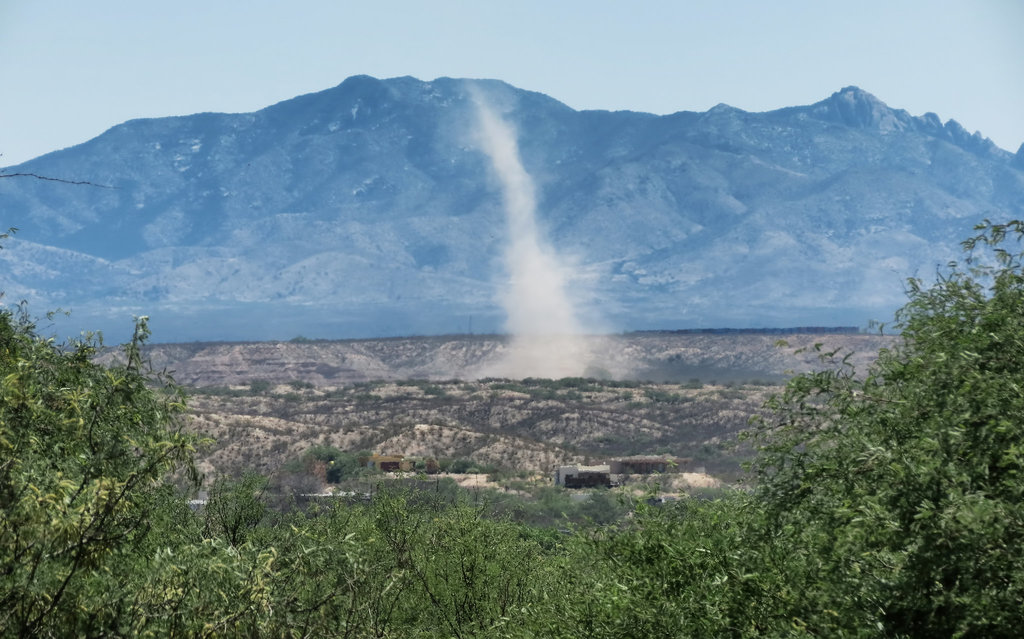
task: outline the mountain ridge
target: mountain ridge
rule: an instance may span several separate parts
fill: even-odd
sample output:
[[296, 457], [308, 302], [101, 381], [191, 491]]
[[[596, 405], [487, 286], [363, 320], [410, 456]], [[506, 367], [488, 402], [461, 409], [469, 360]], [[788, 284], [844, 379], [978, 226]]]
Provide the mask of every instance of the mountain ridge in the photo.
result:
[[352, 77], [324, 91], [301, 95], [248, 114], [205, 114], [130, 120], [89, 141], [9, 168], [118, 187], [100, 190], [0, 179], [0, 202], [19, 234], [0, 256], [8, 299], [30, 299], [35, 307], [73, 307], [81, 322], [123, 327], [131, 314], [152, 314], [161, 339], [355, 337], [462, 332], [471, 323], [482, 331], [501, 330], [502, 316], [494, 298], [502, 280], [503, 222], [499, 190], [473, 137], [470, 86], [483, 86], [494, 106], [517, 130], [522, 161], [537, 185], [540, 223], [554, 247], [575, 262], [573, 288], [592, 323], [608, 331], [722, 325], [846, 325], [886, 318], [902, 301], [902, 278], [928, 273], [958, 255], [957, 244], [981, 218], [1024, 215], [1024, 148], [1015, 155], [937, 115], [912, 116], [853, 86], [814, 104], [756, 113], [721, 105], [706, 111], [655, 115], [628, 111], [574, 110], [554, 98], [493, 80]]

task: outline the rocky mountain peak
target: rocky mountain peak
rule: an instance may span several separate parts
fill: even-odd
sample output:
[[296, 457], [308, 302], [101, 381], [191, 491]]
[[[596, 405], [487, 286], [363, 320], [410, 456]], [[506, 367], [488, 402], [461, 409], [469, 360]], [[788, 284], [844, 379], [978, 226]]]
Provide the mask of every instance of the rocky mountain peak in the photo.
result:
[[883, 133], [906, 129], [912, 119], [905, 111], [893, 109], [870, 93], [855, 86], [848, 86], [833, 94], [827, 99], [812, 106], [812, 112], [819, 118], [841, 123], [851, 127], [876, 129]]

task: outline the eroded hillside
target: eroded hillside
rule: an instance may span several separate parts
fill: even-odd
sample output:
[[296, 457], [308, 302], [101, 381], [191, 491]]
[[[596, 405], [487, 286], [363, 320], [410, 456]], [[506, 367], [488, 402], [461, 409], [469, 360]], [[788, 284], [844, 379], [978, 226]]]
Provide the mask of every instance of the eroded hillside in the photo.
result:
[[614, 456], [642, 454], [669, 454], [690, 459], [689, 470], [734, 476], [742, 452], [733, 447], [733, 436], [747, 425], [773, 387], [754, 385], [660, 384], [569, 379], [551, 380], [448, 382], [411, 381], [362, 383], [342, 387], [310, 388], [300, 382], [269, 387], [259, 385], [198, 391], [191, 400], [194, 428], [217, 441], [202, 459], [206, 473], [235, 473], [250, 469], [272, 474], [285, 462], [299, 458], [310, 446], [323, 445], [349, 451], [367, 450], [387, 454], [448, 459], [468, 459], [480, 465], [548, 474], [558, 464], [596, 463]]
[[193, 427], [217, 441], [202, 457], [202, 466], [208, 474], [235, 473], [249, 469], [270, 474], [314, 445], [422, 457], [467, 459], [479, 465], [547, 473], [559, 464], [595, 463], [616, 455], [669, 454], [690, 459], [692, 468], [727, 477], [736, 476], [744, 451], [735, 446], [735, 437], [789, 372], [825, 367], [820, 353], [833, 350], [863, 371], [880, 348], [892, 346], [896, 338], [857, 334], [723, 335], [647, 333], [600, 339], [616, 348], [607, 359], [618, 367], [628, 362], [633, 380], [576, 379], [554, 380], [458, 379], [509, 346], [504, 339], [481, 336], [275, 343], [156, 345], [147, 352], [155, 365], [173, 369], [178, 380], [192, 387]]

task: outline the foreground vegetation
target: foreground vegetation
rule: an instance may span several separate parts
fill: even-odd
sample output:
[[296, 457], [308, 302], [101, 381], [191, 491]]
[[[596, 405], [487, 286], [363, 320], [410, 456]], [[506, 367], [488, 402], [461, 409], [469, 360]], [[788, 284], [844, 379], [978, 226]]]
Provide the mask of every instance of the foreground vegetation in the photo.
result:
[[872, 636], [899, 637], [1012, 637], [1024, 626], [1024, 271], [1019, 253], [1001, 250], [1005, 234], [1021, 241], [1024, 224], [990, 226], [966, 248], [994, 250], [997, 266], [983, 269], [969, 260], [929, 287], [911, 281], [909, 302], [896, 319], [905, 339], [899, 347], [882, 353], [867, 376], [840, 366], [794, 378], [749, 436], [760, 451], [752, 468], [754, 489], [658, 508], [626, 503], [633, 515], [617, 523], [559, 530], [492, 514], [485, 506], [424, 491], [384, 490], [367, 503], [336, 503], [304, 510], [267, 508], [264, 479], [254, 475], [216, 484], [205, 507], [193, 511], [185, 499], [199, 477], [189, 471], [199, 440], [182, 429], [183, 399], [174, 387], [147, 373], [138, 349], [147, 332], [142, 320], [120, 366], [108, 369], [93, 364], [94, 344], [88, 341], [62, 347], [40, 337], [25, 316], [5, 311], [0, 316], [0, 624], [4, 636], [649, 637]]

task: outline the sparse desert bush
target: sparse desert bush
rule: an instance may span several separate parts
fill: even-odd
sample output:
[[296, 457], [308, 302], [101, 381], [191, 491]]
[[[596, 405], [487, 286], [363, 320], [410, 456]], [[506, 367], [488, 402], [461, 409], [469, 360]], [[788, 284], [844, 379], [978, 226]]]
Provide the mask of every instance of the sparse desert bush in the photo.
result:
[[251, 395], [261, 395], [267, 392], [271, 387], [271, 383], [269, 380], [252, 380], [249, 384], [249, 391]]

